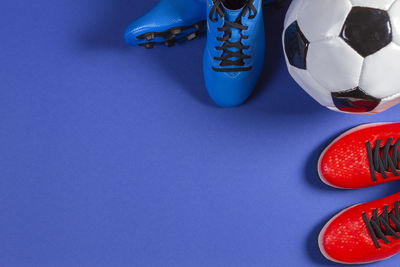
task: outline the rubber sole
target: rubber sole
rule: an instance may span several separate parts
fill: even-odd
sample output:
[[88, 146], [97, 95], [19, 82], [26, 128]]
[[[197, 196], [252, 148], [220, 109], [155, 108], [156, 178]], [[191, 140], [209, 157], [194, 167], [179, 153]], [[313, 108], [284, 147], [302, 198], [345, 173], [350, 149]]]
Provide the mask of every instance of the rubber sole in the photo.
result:
[[[174, 46], [176, 42], [178, 42], [185, 39], [190, 41], [196, 39], [201, 33], [205, 31], [206, 25], [206, 21], [204, 20], [189, 26], [184, 26], [174, 27], [167, 30], [163, 32], [151, 32], [145, 33], [135, 38], [139, 40], [145, 40], [146, 42], [138, 45], [150, 49], [157, 45], [164, 45], [168, 47]], [[156, 38], [162, 38], [166, 41], [157, 42], [152, 40]], [[189, 31], [193, 29], [195, 31]], [[186, 35], [185, 32], [189, 32]]]

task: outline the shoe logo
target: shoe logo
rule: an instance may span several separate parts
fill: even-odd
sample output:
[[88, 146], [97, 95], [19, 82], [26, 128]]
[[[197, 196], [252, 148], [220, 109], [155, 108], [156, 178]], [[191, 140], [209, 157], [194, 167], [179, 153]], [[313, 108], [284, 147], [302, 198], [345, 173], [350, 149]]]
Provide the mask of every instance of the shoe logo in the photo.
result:
[[400, 176], [399, 170], [400, 170], [399, 164], [400, 162], [400, 149], [399, 151], [400, 143], [400, 137], [393, 146], [392, 144], [394, 138], [389, 138], [384, 146], [381, 147], [382, 140], [380, 139], [377, 140], [373, 150], [371, 144], [369, 141], [366, 143], [368, 155], [370, 170], [373, 181], [377, 181], [376, 173], [381, 173], [384, 179], [388, 178], [387, 172], [391, 172], [396, 176]]
[[372, 213], [372, 218], [368, 219], [368, 218], [365, 212], [362, 215], [364, 221], [372, 238], [376, 248], [380, 249], [381, 247], [378, 241], [378, 239], [382, 240], [385, 244], [389, 244], [390, 240], [386, 237], [393, 237], [400, 240], [400, 220], [399, 203], [400, 201], [396, 201], [392, 210], [388, 213], [388, 205], [384, 206], [382, 214], [378, 215], [377, 209], [374, 209]]

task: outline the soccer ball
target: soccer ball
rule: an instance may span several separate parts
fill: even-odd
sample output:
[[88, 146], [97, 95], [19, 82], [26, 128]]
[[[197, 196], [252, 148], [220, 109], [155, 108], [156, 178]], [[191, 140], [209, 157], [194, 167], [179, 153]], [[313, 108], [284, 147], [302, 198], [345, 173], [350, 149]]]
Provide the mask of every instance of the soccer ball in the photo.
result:
[[335, 111], [370, 114], [381, 112], [400, 102], [400, 0], [293, 0], [285, 19], [283, 38], [285, 56], [289, 72], [299, 85], [321, 104]]

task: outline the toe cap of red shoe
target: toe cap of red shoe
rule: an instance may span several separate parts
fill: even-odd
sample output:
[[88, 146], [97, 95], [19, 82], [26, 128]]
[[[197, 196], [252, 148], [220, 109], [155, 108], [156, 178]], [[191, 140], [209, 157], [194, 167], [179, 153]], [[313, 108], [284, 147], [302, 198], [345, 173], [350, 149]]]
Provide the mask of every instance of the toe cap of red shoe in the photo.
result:
[[346, 142], [343, 140], [339, 140], [332, 143], [322, 152], [318, 162], [318, 173], [321, 180], [326, 184], [333, 187], [344, 189], [352, 189], [366, 187], [372, 185], [373, 183], [372, 179], [370, 179], [370, 175], [368, 161], [368, 156], [365, 148], [365, 144], [358, 142], [355, 140], [349, 140]]

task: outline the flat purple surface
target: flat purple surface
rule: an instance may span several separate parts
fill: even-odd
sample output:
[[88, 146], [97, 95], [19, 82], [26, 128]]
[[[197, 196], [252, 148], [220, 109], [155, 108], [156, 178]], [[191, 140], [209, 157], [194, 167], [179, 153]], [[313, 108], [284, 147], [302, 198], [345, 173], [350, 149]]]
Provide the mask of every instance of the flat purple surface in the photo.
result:
[[[125, 27], [132, 20], [153, 6], [157, 1], [113, 0], [52, 1], [48, 0], [27, 1], [3, 0], [0, 11], [0, 203], [0, 266], [245, 266], [319, 266], [332, 265], [319, 254], [316, 239], [320, 228], [333, 214], [352, 204], [377, 199], [397, 192], [400, 188], [397, 182], [363, 190], [346, 191], [330, 189], [318, 180], [315, 167], [318, 153], [328, 140], [345, 129], [362, 123], [399, 120], [400, 106], [378, 115], [364, 116], [339, 114], [321, 107], [296, 85], [286, 70], [280, 42], [284, 12], [269, 8], [265, 10], [268, 42], [265, 69], [254, 96], [245, 104], [237, 108], [225, 109], [216, 107], [208, 97], [202, 77], [202, 54], [205, 38], [173, 47], [148, 50], [125, 46], [122, 37]], [[400, 266], [400, 256], [372, 266]]]

